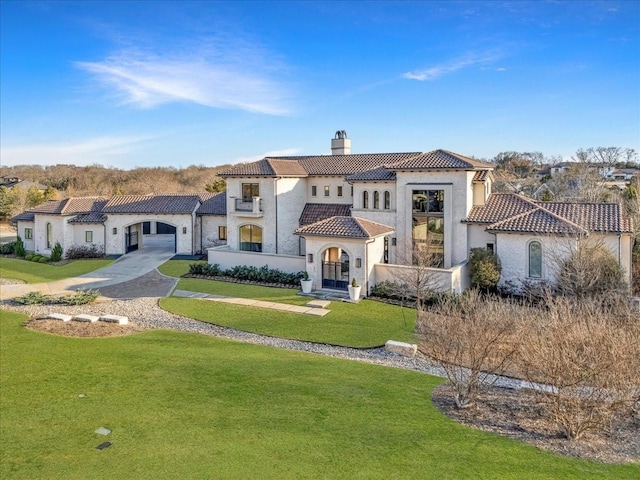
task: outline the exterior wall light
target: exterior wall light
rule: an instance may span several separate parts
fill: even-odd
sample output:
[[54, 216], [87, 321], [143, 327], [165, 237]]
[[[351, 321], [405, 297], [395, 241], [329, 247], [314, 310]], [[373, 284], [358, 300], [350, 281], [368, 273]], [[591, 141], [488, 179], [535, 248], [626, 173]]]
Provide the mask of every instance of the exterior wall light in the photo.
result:
[[117, 229], [115, 226], [112, 230], [112, 234], [115, 235], [117, 234]]
[[307, 258], [308, 263], [313, 263], [313, 254], [309, 254], [308, 253]]
[[187, 233], [187, 227], [183, 227], [182, 229], [182, 233], [185, 234]]
[[361, 268], [362, 266], [362, 262], [361, 258], [356, 258], [356, 268]]

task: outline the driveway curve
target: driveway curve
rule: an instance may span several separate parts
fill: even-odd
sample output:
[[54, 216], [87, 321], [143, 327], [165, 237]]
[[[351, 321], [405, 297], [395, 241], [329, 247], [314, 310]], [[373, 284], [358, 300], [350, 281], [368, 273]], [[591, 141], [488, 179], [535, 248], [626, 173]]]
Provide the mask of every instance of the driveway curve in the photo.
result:
[[[111, 289], [114, 298], [130, 298], [138, 296], [165, 296], [171, 291], [177, 280], [162, 275], [155, 269], [174, 256], [174, 251], [160, 247], [148, 247], [141, 250], [124, 255], [108, 266], [80, 276], [46, 283], [28, 284], [0, 285], [0, 301], [21, 296], [34, 291], [55, 295], [70, 293], [80, 289], [98, 289], [107, 292], [107, 288], [117, 285], [122, 285], [117, 289]], [[140, 286], [145, 294], [139, 295], [137, 291]], [[135, 281], [153, 272], [151, 277]], [[169, 289], [169, 281], [173, 282]], [[125, 291], [129, 295], [123, 296]]]

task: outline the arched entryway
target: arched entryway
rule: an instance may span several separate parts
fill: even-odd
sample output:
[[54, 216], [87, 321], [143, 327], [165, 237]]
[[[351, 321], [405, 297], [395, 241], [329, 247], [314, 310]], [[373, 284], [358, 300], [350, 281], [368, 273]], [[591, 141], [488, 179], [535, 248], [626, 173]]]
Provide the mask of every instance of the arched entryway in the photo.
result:
[[177, 252], [177, 226], [159, 221], [152, 221], [145, 220], [124, 227], [125, 253], [129, 253], [141, 249], [165, 250]]
[[342, 290], [347, 290], [349, 283], [349, 255], [339, 247], [329, 247], [322, 254], [322, 288]]

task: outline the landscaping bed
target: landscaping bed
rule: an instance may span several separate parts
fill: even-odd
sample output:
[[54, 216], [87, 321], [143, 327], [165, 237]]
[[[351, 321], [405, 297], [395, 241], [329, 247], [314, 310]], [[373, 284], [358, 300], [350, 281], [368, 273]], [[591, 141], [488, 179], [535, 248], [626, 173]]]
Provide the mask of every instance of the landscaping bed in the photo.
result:
[[58, 335], [74, 337], [88, 337], [92, 338], [101, 337], [109, 337], [129, 335], [147, 330], [146, 328], [134, 324], [120, 325], [115, 323], [97, 322], [92, 323], [75, 321], [65, 322], [54, 320], [35, 319], [25, 323], [25, 327], [31, 330]]

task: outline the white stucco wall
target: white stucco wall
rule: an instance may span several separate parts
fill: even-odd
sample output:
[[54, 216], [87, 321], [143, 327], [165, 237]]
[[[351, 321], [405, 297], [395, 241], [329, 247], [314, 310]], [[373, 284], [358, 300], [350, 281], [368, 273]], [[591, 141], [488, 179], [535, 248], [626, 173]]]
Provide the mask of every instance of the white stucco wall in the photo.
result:
[[[387, 190], [390, 194], [390, 211], [396, 211], [396, 184], [393, 182], [354, 182], [354, 188], [353, 207], [352, 211], [370, 211], [374, 212], [379, 211], [385, 211], [384, 206], [384, 194]], [[375, 191], [379, 192], [380, 200], [379, 205], [379, 209], [374, 209], [374, 193]], [[364, 209], [363, 198], [363, 194], [366, 190], [368, 192], [369, 200], [369, 205], [368, 209]]]
[[287, 255], [298, 255], [304, 252], [300, 252], [300, 245], [299, 236], [292, 234], [299, 225], [299, 219], [307, 199], [307, 186], [306, 179], [300, 178], [280, 178], [275, 183], [275, 191], [277, 194], [277, 200], [274, 206], [277, 210], [277, 226], [275, 221], [267, 225], [276, 225], [277, 231], [277, 253]]
[[[433, 282], [430, 286], [438, 291], [445, 292], [461, 293], [469, 287], [470, 283], [468, 263], [466, 261], [448, 269], [441, 269], [429, 268], [425, 269], [432, 274]], [[414, 267], [402, 265], [382, 264], [376, 264], [374, 273], [375, 277], [375, 284], [385, 281], [404, 283], [408, 283], [406, 280], [411, 278]]]
[[[332, 203], [347, 204], [351, 205], [353, 201], [351, 194], [351, 185], [344, 180], [344, 176], [313, 176], [302, 179], [306, 187], [306, 202], [311, 203]], [[330, 195], [325, 198], [324, 191], [324, 186], [329, 186]], [[317, 192], [316, 196], [312, 196], [312, 186], [317, 186]], [[343, 196], [338, 196], [338, 186], [342, 186]]]
[[[29, 222], [23, 221], [18, 221], [16, 226], [17, 232], [16, 231], [17, 236], [20, 236], [23, 242], [25, 250], [28, 252], [35, 252], [35, 239], [34, 222], [30, 221]], [[25, 233], [25, 229], [32, 229], [32, 238], [27, 240]]]
[[486, 226], [487, 225], [467, 224], [469, 250], [473, 248], [485, 248], [488, 243], [494, 243], [494, 252], [495, 248], [496, 239], [495, 235], [490, 233], [485, 230]]
[[[104, 249], [105, 232], [105, 226], [101, 224], [72, 224], [73, 240], [67, 247], [73, 245], [81, 247], [86, 246], [97, 245], [99, 248]], [[86, 242], [86, 237], [85, 233], [90, 230], [93, 235], [93, 240], [90, 242]]]
[[227, 269], [242, 265], [258, 267], [267, 266], [272, 269], [279, 269], [288, 273], [295, 273], [305, 270], [305, 261], [304, 257], [297, 256], [279, 255], [264, 253], [247, 252], [231, 250], [228, 246], [221, 246], [207, 249], [208, 259], [208, 264], [219, 264], [221, 268]]
[[224, 245], [228, 242], [219, 238], [219, 227], [227, 225], [227, 217], [218, 215], [203, 215], [197, 217], [196, 221], [195, 236], [195, 251], [198, 252], [202, 251], [203, 252], [208, 248], [215, 246]]
[[[56, 215], [36, 214], [34, 222], [34, 251], [48, 256], [56, 242], [59, 242], [64, 249], [73, 242], [73, 232], [71, 226], [66, 223], [70, 217], [65, 217]], [[52, 230], [52, 237], [51, 248], [47, 248], [46, 237], [46, 225], [51, 222]]]

